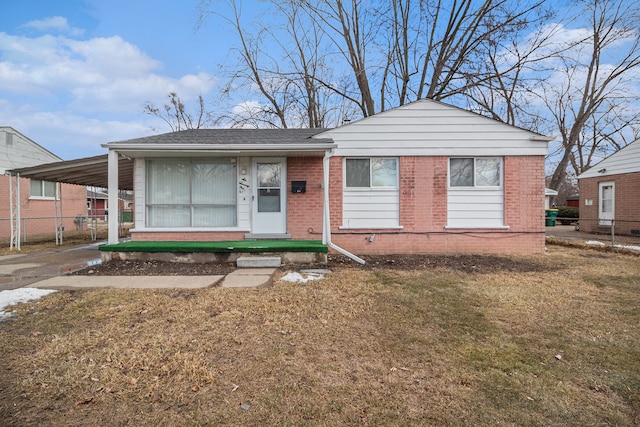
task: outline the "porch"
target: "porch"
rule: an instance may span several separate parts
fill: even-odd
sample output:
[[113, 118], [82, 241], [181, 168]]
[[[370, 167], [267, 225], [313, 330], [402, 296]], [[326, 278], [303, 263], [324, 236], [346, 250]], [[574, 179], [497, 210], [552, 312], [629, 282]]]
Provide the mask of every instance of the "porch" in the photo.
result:
[[100, 245], [102, 262], [113, 260], [147, 260], [177, 262], [206, 263], [206, 262], [235, 263], [240, 257], [253, 256], [276, 256], [281, 258], [283, 264], [326, 264], [327, 260], [328, 246], [320, 240], [262, 240], [258, 241], [246, 240], [230, 240], [228, 241], [131, 241], [114, 244]]

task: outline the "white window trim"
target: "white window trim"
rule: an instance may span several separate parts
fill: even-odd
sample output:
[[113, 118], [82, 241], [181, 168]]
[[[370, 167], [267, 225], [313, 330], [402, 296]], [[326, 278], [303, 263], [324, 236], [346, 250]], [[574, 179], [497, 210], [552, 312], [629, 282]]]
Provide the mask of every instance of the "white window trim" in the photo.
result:
[[[499, 156], [453, 156], [448, 158], [447, 165], [447, 183], [448, 189], [453, 191], [460, 190], [466, 191], [471, 190], [475, 191], [490, 190], [504, 190], [504, 158]], [[500, 159], [500, 184], [497, 186], [475, 186], [476, 177], [475, 173], [476, 169], [476, 159]], [[451, 159], [467, 159], [469, 158], [473, 159], [474, 163], [474, 186], [451, 186], [451, 172], [450, 167], [451, 163]]]
[[44, 194], [44, 183], [47, 182], [51, 182], [53, 181], [37, 180], [30, 180], [29, 185], [29, 200], [40, 200], [47, 201], [60, 200], [60, 197], [58, 189], [58, 182], [54, 182], [55, 186], [55, 193], [56, 193], [54, 197], [44, 196], [35, 196], [31, 195], [31, 181], [40, 181], [43, 194]]
[[[467, 226], [463, 225], [457, 225], [453, 226], [449, 225], [444, 226], [444, 230], [493, 230], [500, 231], [509, 230], [510, 226], [504, 225], [505, 218], [504, 171], [504, 157], [496, 156], [453, 156], [448, 158], [447, 163], [447, 192], [450, 193], [464, 192], [485, 193], [498, 191], [502, 192], [502, 219], [503, 225], [471, 225]], [[451, 186], [451, 172], [450, 168], [451, 160], [456, 158], [472, 158], [474, 161], [474, 185], [476, 180], [476, 167], [475, 163], [477, 159], [500, 159], [500, 186]], [[447, 208], [447, 222], [450, 222], [449, 208]]]
[[[154, 226], [148, 227], [147, 225], [149, 221], [147, 217], [149, 204], [147, 202], [147, 183], [148, 161], [156, 159], [157, 158], [147, 158], [143, 160], [144, 187], [143, 197], [144, 203], [144, 216], [144, 228], [136, 228], [129, 230], [133, 232], [250, 232], [246, 227], [241, 227], [237, 225], [233, 226], [212, 227], [175, 227], [171, 226], [165, 227], [160, 227]], [[230, 162], [236, 165], [236, 190], [239, 177], [240, 172], [237, 166], [237, 157], [223, 157], [230, 159]], [[239, 207], [239, 200], [237, 192], [236, 195], [236, 202], [235, 206], [236, 212], [236, 225], [238, 221]], [[200, 158], [187, 157], [188, 161], [199, 160], [203, 160]]]
[[[356, 157], [350, 156], [343, 158], [343, 168], [342, 172], [343, 176], [343, 190], [352, 191], [372, 191], [397, 190], [399, 189], [400, 175], [400, 162], [398, 157], [388, 156], [360, 156]], [[347, 160], [373, 160], [375, 159], [394, 159], [396, 162], [396, 181], [395, 186], [373, 186], [372, 184], [373, 180], [371, 163], [369, 169], [369, 181], [370, 183], [368, 187], [349, 187], [346, 182], [347, 180]]]

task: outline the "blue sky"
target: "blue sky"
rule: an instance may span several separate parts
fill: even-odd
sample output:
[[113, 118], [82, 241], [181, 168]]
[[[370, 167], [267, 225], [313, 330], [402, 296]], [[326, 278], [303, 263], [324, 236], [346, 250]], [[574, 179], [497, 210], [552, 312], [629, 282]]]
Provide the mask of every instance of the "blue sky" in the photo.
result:
[[158, 106], [162, 105], [170, 91], [176, 91], [185, 102], [193, 101], [200, 93], [206, 98], [216, 91], [219, 80], [214, 74], [225, 57], [232, 41], [230, 28], [225, 28], [222, 20], [209, 19], [197, 30], [199, 0], [24, 0], [0, 2], [0, 125], [13, 127], [64, 160], [106, 153], [101, 143], [170, 131], [160, 120], [144, 114], [144, 104], [151, 102]]

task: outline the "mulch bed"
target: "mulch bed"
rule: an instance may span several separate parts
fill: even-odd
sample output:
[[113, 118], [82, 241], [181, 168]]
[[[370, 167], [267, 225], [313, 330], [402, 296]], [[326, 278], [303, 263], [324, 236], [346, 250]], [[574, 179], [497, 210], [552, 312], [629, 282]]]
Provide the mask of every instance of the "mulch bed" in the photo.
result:
[[[343, 255], [329, 255], [327, 265], [284, 265], [282, 270], [298, 270], [306, 268], [326, 268], [353, 267], [368, 271], [380, 268], [406, 270], [444, 268], [467, 273], [490, 273], [499, 271], [520, 272], [536, 272], [550, 269], [548, 265], [544, 266], [535, 260], [523, 258], [504, 257], [491, 255], [371, 255], [362, 257], [367, 263], [361, 265]], [[183, 263], [160, 261], [121, 261], [115, 260], [98, 265], [88, 267], [72, 274], [79, 275], [120, 276], [125, 275], [137, 276], [142, 275], [213, 275], [228, 274], [236, 268], [234, 263]]]

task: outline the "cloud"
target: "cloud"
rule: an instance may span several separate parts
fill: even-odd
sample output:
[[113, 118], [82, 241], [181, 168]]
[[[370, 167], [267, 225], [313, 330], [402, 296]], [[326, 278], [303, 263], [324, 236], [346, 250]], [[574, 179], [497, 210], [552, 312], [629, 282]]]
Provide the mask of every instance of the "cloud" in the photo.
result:
[[50, 17], [39, 20], [30, 21], [23, 25], [24, 28], [31, 28], [41, 32], [55, 32], [67, 34], [74, 36], [79, 36], [83, 34], [84, 30], [70, 26], [66, 18], [59, 16], [53, 16], [55, 17]]
[[67, 108], [87, 112], [140, 113], [147, 102], [161, 103], [169, 92], [176, 92], [185, 102], [196, 98], [200, 94], [205, 95], [216, 85], [216, 78], [206, 73], [188, 74], [175, 78], [161, 74], [162, 63], [148, 56], [138, 48], [117, 36], [77, 40], [61, 36], [46, 35], [33, 38], [0, 33], [0, 97], [21, 95], [34, 100], [57, 100], [65, 103]]
[[158, 124], [158, 119], [144, 114], [144, 104], [164, 105], [168, 92], [176, 92], [185, 104], [197, 99], [198, 95], [206, 96], [218, 82], [212, 75], [202, 72], [190, 73], [178, 76], [170, 76], [162, 73], [163, 63], [148, 55], [136, 46], [117, 36], [81, 40], [63, 35], [42, 35], [34, 37], [12, 35], [0, 32], [0, 116], [4, 125], [12, 126], [64, 159], [81, 157], [103, 153], [100, 143], [149, 135]]

